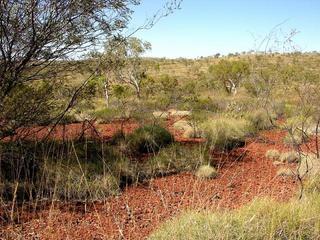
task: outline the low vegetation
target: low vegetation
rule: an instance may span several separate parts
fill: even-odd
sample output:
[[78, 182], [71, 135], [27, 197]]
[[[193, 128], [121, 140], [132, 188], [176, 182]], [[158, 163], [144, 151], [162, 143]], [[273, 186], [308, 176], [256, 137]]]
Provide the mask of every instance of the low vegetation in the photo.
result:
[[163, 239], [181, 239], [185, 240], [210, 239], [241, 239], [245, 240], [250, 239], [317, 239], [320, 234], [320, 221], [319, 217], [320, 209], [320, 196], [318, 191], [316, 194], [310, 194], [302, 200], [293, 200], [287, 203], [280, 203], [274, 200], [268, 198], [255, 200], [251, 203], [237, 210], [229, 211], [196, 211], [186, 212], [163, 225], [149, 237], [150, 240]]
[[167, 146], [168, 145], [173, 142], [173, 136], [164, 128], [160, 126], [156, 125], [147, 125], [134, 130], [134, 132], [127, 136], [126, 140], [127, 140], [129, 150], [134, 153], [149, 153], [156, 152], [163, 147]]
[[201, 127], [202, 127], [205, 136], [208, 141], [215, 149], [220, 150], [229, 150], [238, 147], [244, 146], [245, 142], [245, 138], [250, 135], [251, 131], [249, 122], [243, 119], [222, 118], [215, 119], [209, 120], [203, 123]]
[[204, 179], [216, 178], [218, 175], [218, 174], [217, 170], [213, 167], [209, 165], [203, 165], [199, 167], [195, 173], [195, 175], [197, 178]]
[[289, 151], [291, 152], [287, 152], [281, 153], [281, 154], [279, 158], [281, 162], [286, 163], [298, 163], [300, 161], [300, 157], [298, 153], [294, 151]]
[[275, 161], [279, 160], [280, 156], [280, 152], [278, 150], [274, 149], [271, 149], [267, 151], [265, 155], [266, 157], [274, 161]]

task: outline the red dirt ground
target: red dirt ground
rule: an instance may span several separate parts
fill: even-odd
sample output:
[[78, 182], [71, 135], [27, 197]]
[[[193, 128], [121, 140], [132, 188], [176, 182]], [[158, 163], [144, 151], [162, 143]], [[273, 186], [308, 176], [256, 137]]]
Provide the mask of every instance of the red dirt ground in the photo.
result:
[[[129, 133], [140, 126], [137, 122], [129, 121], [122, 123], [119, 121], [110, 123], [98, 124], [93, 121], [87, 121], [82, 123], [75, 123], [63, 125], [58, 125], [53, 129], [49, 126], [26, 127], [18, 129], [16, 135], [9, 137], [5, 138], [4, 141], [16, 141], [17, 139], [32, 140], [36, 140], [40, 141], [44, 139], [65, 140], [76, 140], [82, 137], [92, 138], [99, 139], [107, 140], [111, 138], [114, 134], [122, 129], [125, 133]], [[174, 135], [175, 141], [182, 142], [190, 142], [194, 143], [203, 142], [205, 139], [198, 138], [194, 138], [190, 139], [182, 137], [183, 132], [174, 129], [172, 126], [175, 122], [184, 118], [183, 116], [178, 118], [169, 118], [166, 124], [169, 131]]]
[[[7, 226], [3, 231], [3, 236], [11, 236], [12, 238], [35, 239], [144, 239], [162, 223], [186, 209], [215, 209], [236, 208], [251, 201], [254, 197], [270, 196], [280, 201], [285, 201], [289, 199], [295, 194], [297, 186], [295, 179], [289, 178], [276, 177], [277, 168], [264, 155], [267, 150], [273, 148], [285, 151], [286, 147], [282, 144], [283, 132], [275, 131], [262, 132], [260, 137], [249, 141], [245, 147], [234, 151], [230, 156], [224, 167], [220, 169], [218, 178], [210, 180], [198, 180], [192, 174], [188, 172], [152, 180], [147, 186], [129, 186], [120, 196], [108, 198], [104, 203], [96, 203], [87, 207], [85, 212], [83, 206], [57, 204], [29, 215], [30, 219], [22, 224], [15, 226]], [[240, 156], [242, 153], [243, 157], [241, 161], [233, 161], [235, 156]]]

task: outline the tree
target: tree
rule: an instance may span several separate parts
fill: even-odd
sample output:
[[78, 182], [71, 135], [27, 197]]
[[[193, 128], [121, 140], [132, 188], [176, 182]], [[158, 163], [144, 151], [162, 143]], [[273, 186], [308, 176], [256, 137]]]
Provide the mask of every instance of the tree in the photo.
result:
[[224, 86], [227, 92], [235, 95], [240, 84], [242, 79], [250, 74], [249, 64], [246, 62], [242, 60], [233, 61], [227, 60], [220, 60], [218, 64], [214, 65], [209, 69], [214, 75], [216, 79], [223, 83]]
[[127, 39], [119, 38], [115, 38], [108, 40], [105, 46], [105, 50], [101, 57], [101, 64], [100, 69], [103, 74], [105, 78], [105, 84], [104, 84], [106, 104], [109, 105], [110, 91], [110, 87], [114, 84], [126, 84], [132, 87], [135, 91], [137, 97], [140, 98], [141, 94], [141, 86], [142, 80], [146, 78], [146, 69], [142, 62], [141, 55], [151, 48], [151, 44], [134, 37], [131, 37]]
[[[66, 60], [73, 56], [78, 56], [82, 52], [96, 44], [103, 38], [117, 34], [126, 27], [132, 13], [131, 6], [139, 4], [140, 0], [67, 0], [63, 1], [57, 0], [2, 0], [0, 4], [0, 112], [4, 113], [15, 94], [17, 92], [25, 91], [34, 93], [29, 95], [29, 101], [24, 103], [25, 112], [12, 116], [8, 119], [6, 115], [0, 114], [0, 132], [11, 120], [12, 125], [26, 125], [30, 121], [22, 121], [19, 116], [24, 117], [29, 114], [36, 115], [37, 109], [32, 98], [38, 99], [37, 94], [39, 87], [35, 86], [37, 82], [52, 85], [70, 65]], [[15, 101], [17, 110], [23, 102]], [[42, 101], [48, 100], [45, 93]], [[32, 118], [32, 122], [36, 124], [36, 118]], [[51, 92], [49, 87], [47, 93]]]

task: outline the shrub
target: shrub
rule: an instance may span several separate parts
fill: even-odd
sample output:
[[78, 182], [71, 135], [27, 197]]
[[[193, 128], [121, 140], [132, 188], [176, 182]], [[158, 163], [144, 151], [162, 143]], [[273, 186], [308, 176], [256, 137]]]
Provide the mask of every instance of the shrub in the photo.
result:
[[201, 165], [195, 173], [195, 176], [201, 179], [212, 178], [216, 178], [218, 174], [215, 168], [214, 168], [209, 165], [202, 165], [202, 167]]
[[268, 115], [266, 111], [262, 110], [257, 110], [247, 115], [247, 119], [249, 120], [252, 125], [252, 126], [255, 131], [271, 129], [273, 126], [272, 122], [271, 122], [274, 118], [274, 116]]
[[98, 122], [105, 123], [109, 122], [118, 117], [121, 115], [119, 109], [111, 108], [104, 108], [96, 110], [91, 114], [93, 118], [96, 118]]
[[292, 145], [298, 144], [299, 145], [308, 141], [309, 139], [309, 135], [312, 134], [312, 129], [314, 124], [312, 123], [311, 119], [306, 119], [302, 116], [297, 116], [289, 118], [288, 118], [286, 122], [284, 123], [282, 127], [289, 132], [285, 138], [284, 139], [284, 143]]
[[202, 129], [204, 129], [204, 134], [210, 144], [212, 144], [215, 149], [222, 150], [230, 150], [236, 147], [244, 146], [245, 142], [245, 137], [251, 133], [250, 127], [248, 122], [244, 120], [240, 119], [233, 119], [221, 118], [205, 122], [202, 126]]
[[125, 141], [126, 137], [124, 132], [122, 130], [118, 130], [111, 138], [109, 142], [110, 142], [111, 145], [117, 145], [122, 142]]
[[280, 157], [280, 161], [282, 162], [291, 163], [295, 163], [299, 162], [300, 158], [298, 154], [296, 152], [292, 151], [288, 152], [286, 152], [281, 154]]
[[266, 157], [274, 161], [278, 160], [280, 157], [280, 152], [278, 150], [274, 149], [271, 149], [267, 151], [265, 155]]
[[129, 135], [128, 135], [127, 139], [129, 150], [133, 153], [148, 153], [155, 152], [173, 142], [173, 137], [170, 133], [169, 131], [162, 127], [157, 125], [148, 125], [139, 128]]
[[165, 239], [186, 240], [219, 239], [223, 240], [242, 239], [318, 239], [320, 232], [320, 222], [319, 218], [320, 206], [320, 195], [315, 194], [306, 197], [300, 201], [293, 200], [287, 203], [281, 203], [268, 198], [254, 200], [253, 202], [237, 210], [221, 211], [188, 211], [165, 223], [148, 238], [151, 240]]

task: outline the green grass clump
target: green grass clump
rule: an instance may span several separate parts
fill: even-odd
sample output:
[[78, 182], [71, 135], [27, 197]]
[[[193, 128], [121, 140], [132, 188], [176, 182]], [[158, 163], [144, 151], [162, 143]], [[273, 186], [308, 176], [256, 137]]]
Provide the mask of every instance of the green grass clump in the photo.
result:
[[169, 131], [162, 127], [157, 125], [149, 125], [138, 128], [134, 132], [127, 136], [128, 147], [131, 152], [134, 153], [149, 153], [156, 152], [163, 147], [167, 146], [168, 145], [173, 142], [173, 137], [170, 133]]
[[41, 186], [48, 195], [53, 197], [53, 199], [72, 200], [81, 200], [79, 201], [88, 200], [101, 200], [105, 198], [118, 192], [120, 183], [118, 178], [110, 174], [104, 174], [94, 173], [92, 167], [96, 167], [92, 164], [70, 165], [54, 164], [50, 163], [44, 166], [44, 171], [45, 177], [41, 183]]
[[268, 198], [254, 200], [253, 202], [237, 210], [225, 211], [192, 211], [186, 212], [164, 224], [149, 237], [150, 240], [168, 239], [183, 240], [195, 240], [210, 239], [231, 240], [235, 239], [242, 240], [271, 239], [319, 239], [320, 233], [320, 194], [309, 195], [302, 200], [293, 200], [287, 203], [280, 203]]
[[280, 157], [280, 152], [278, 150], [274, 149], [271, 149], [267, 151], [265, 155], [266, 157], [274, 161], [278, 160]]
[[165, 175], [178, 172], [185, 171], [192, 171], [196, 169], [203, 164], [208, 164], [209, 160], [208, 157], [209, 155], [206, 147], [203, 145], [186, 146], [175, 143], [167, 147], [163, 148], [153, 157], [144, 163], [143, 170], [147, 175], [152, 177]]
[[201, 165], [195, 173], [195, 176], [201, 179], [206, 179], [215, 178], [219, 175], [218, 174], [215, 168], [214, 168], [209, 165], [202, 165], [202, 167]]
[[230, 150], [236, 147], [242, 147], [245, 143], [245, 137], [252, 133], [249, 122], [243, 119], [223, 118], [217, 118], [219, 119], [210, 120], [202, 124], [201, 128], [204, 130], [204, 134], [208, 141], [215, 149], [222, 150]]
[[254, 130], [257, 131], [271, 129], [273, 126], [273, 121], [275, 117], [272, 115], [263, 110], [255, 110], [257, 111], [250, 112], [247, 116], [248, 121], [251, 123]]

